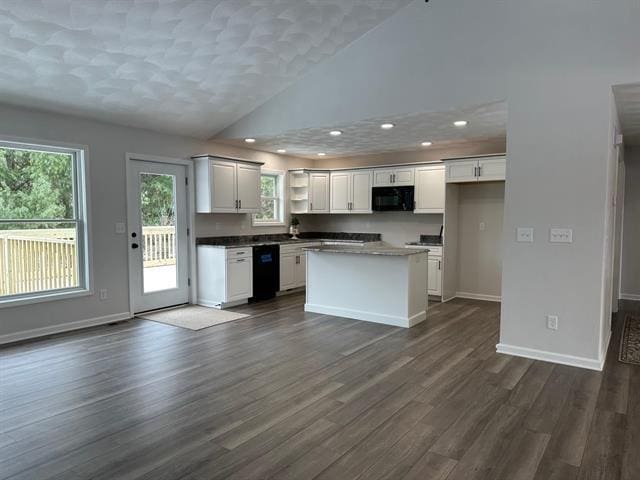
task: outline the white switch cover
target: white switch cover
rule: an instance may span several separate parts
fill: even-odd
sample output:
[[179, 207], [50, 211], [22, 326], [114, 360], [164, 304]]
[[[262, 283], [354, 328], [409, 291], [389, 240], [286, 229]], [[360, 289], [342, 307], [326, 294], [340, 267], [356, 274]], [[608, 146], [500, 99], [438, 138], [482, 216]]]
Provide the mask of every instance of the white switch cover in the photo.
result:
[[552, 243], [572, 243], [572, 229], [566, 228], [551, 228], [550, 231], [549, 241]]
[[117, 222], [116, 224], [115, 222], [115, 233], [118, 234], [122, 234], [126, 233], [126, 227], [125, 223], [121, 222]]
[[533, 243], [534, 229], [530, 227], [518, 227], [517, 230], [517, 241], [520, 242], [526, 242]]
[[550, 329], [554, 330], [558, 330], [558, 316], [554, 315], [548, 315], [547, 318], [547, 328]]
[[480, 231], [484, 231], [486, 228], [486, 226], [485, 222], [480, 222], [479, 227]]

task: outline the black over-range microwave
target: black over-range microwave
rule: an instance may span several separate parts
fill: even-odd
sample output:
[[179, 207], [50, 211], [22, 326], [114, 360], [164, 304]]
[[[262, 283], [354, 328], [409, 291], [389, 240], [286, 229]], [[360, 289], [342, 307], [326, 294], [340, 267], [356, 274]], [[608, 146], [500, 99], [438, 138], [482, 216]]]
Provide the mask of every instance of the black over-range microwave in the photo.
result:
[[403, 186], [401, 187], [372, 187], [372, 209], [375, 211], [413, 211], [414, 207], [414, 186]]

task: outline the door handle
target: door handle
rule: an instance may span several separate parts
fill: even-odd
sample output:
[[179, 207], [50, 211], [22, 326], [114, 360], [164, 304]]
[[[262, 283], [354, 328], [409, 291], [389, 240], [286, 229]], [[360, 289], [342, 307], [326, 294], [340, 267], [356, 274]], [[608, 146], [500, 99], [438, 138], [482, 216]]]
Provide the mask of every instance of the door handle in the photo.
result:
[[137, 243], [132, 243], [131, 246], [132, 249], [136, 249], [140, 247], [139, 246]]

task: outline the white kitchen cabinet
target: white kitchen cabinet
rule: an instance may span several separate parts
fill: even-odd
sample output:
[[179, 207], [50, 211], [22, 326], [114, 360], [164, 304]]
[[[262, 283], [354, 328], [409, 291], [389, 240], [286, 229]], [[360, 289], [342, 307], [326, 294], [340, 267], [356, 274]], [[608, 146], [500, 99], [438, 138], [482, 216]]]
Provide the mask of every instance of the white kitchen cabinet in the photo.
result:
[[427, 295], [442, 296], [442, 257], [443, 247], [437, 246], [407, 245], [406, 248], [429, 250], [427, 265]]
[[399, 168], [381, 169], [373, 169], [373, 187], [396, 186], [410, 186], [414, 185], [414, 167], [397, 167]]
[[260, 169], [261, 164], [252, 162], [241, 162], [207, 156], [194, 157], [195, 163], [196, 191], [196, 213], [258, 213], [260, 206]]
[[351, 189], [350, 185], [351, 181], [351, 172], [343, 171], [338, 171], [330, 173], [330, 213], [349, 213], [350, 207], [350, 199]]
[[445, 165], [427, 165], [415, 168], [415, 204], [414, 213], [427, 214], [433, 214], [444, 213], [445, 199]]
[[478, 181], [504, 181], [506, 177], [506, 157], [499, 157], [497, 158], [484, 158], [478, 160]]
[[440, 296], [442, 293], [442, 278], [441, 267], [442, 261], [441, 257], [438, 257], [429, 255], [428, 262], [428, 295]]
[[330, 213], [372, 213], [371, 202], [372, 172], [368, 170], [355, 170], [353, 171], [339, 171], [331, 172], [330, 179], [331, 177], [331, 192]]
[[330, 174], [327, 172], [311, 172], [309, 175], [309, 213], [329, 213], [330, 209], [330, 184]]
[[260, 208], [261, 189], [260, 184], [260, 180], [261, 174], [260, 167], [256, 165], [237, 163], [237, 187], [238, 213], [254, 213], [259, 212]]
[[307, 253], [302, 249], [320, 244], [318, 243], [303, 243], [305, 244], [286, 245], [282, 245], [280, 249], [280, 291], [306, 286], [306, 261]]
[[296, 259], [297, 255], [295, 253], [291, 254], [286, 254], [280, 253], [280, 283], [279, 290], [286, 290], [296, 288]]
[[486, 157], [470, 159], [461, 159], [445, 160], [446, 168], [446, 183], [460, 183], [490, 181], [504, 181], [506, 177], [506, 159], [503, 155], [499, 157]]
[[209, 307], [224, 308], [244, 303], [253, 295], [253, 277], [252, 248], [232, 248], [228, 249], [204, 245], [199, 245], [197, 249], [198, 304]]

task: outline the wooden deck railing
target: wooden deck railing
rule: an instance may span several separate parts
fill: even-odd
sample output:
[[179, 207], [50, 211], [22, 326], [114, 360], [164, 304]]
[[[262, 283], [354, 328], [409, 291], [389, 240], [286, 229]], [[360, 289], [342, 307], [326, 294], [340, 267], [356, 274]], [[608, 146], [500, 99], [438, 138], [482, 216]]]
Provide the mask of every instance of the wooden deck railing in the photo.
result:
[[[78, 286], [78, 271], [76, 249], [75, 229], [32, 229], [30, 230], [12, 230], [0, 231], [0, 296], [74, 287]], [[175, 264], [175, 228], [170, 226], [143, 227], [143, 264], [144, 268]]]

